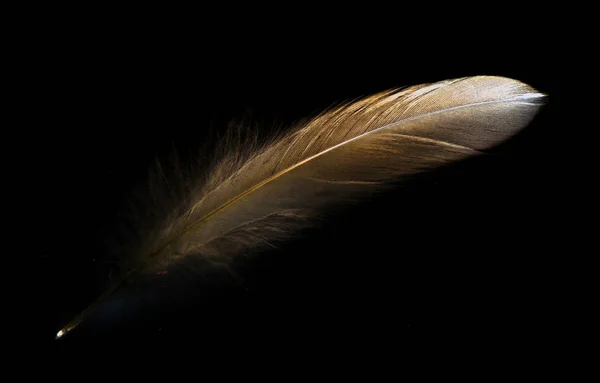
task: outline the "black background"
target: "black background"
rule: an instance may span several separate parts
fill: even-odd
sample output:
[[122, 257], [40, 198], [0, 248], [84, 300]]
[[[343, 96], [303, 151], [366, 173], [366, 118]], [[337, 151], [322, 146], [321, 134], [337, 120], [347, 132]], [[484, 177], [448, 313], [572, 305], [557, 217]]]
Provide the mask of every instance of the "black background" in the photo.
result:
[[[34, 135], [22, 160], [32, 164], [23, 191], [35, 201], [38, 231], [26, 246], [35, 268], [31, 300], [33, 352], [41, 357], [119, 350], [165, 352], [163, 345], [193, 345], [198, 356], [222, 352], [247, 355], [262, 347], [271, 355], [309, 350], [312, 355], [338, 354], [397, 358], [429, 348], [454, 349], [454, 344], [473, 349], [512, 348], [516, 352], [541, 341], [549, 327], [555, 290], [555, 241], [556, 211], [547, 207], [555, 198], [555, 141], [560, 99], [559, 79], [552, 66], [555, 49], [537, 42], [550, 38], [541, 31], [528, 44], [516, 44], [513, 34], [491, 34], [494, 24], [461, 22], [465, 29], [439, 30], [435, 38], [424, 36], [417, 40], [408, 27], [351, 25], [321, 32], [314, 30], [306, 19], [294, 24], [246, 21], [238, 30], [227, 27], [238, 20], [208, 26], [209, 13], [194, 21], [162, 17], [82, 17], [33, 33], [24, 64], [27, 97], [37, 106], [24, 117], [25, 133]], [[177, 313], [155, 314], [160, 319], [135, 322], [111, 335], [109, 322], [101, 331], [85, 330], [55, 342], [54, 334], [105, 287], [112, 266], [105, 253], [107, 239], [113, 235], [125, 211], [126, 200], [157, 157], [164, 158], [174, 146], [188, 160], [201, 146], [210, 146], [209, 131], [224, 129], [229, 121], [245, 116], [267, 131], [274, 126], [285, 126], [337, 103], [391, 88], [478, 74], [516, 78], [550, 95], [549, 102], [531, 125], [518, 136], [484, 156], [419, 178], [360, 206], [343, 211], [320, 227], [270, 252], [245, 272], [246, 284], [225, 288], [212, 288]], [[479, 38], [460, 38], [468, 33]]]

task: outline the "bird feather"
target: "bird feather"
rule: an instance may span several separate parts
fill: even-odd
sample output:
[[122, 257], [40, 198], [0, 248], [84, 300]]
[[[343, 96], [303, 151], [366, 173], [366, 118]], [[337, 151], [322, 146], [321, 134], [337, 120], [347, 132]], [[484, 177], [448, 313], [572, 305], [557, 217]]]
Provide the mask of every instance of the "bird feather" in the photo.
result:
[[[247, 252], [290, 236], [300, 228], [308, 225], [326, 209], [348, 201], [356, 201], [369, 196], [376, 190], [394, 185], [410, 176], [477, 155], [516, 134], [530, 122], [544, 102], [545, 96], [526, 84], [509, 78], [490, 76], [474, 76], [386, 91], [332, 108], [261, 145], [254, 141], [246, 148], [233, 147], [179, 203], [139, 248], [136, 262], [127, 275], [168, 267], [184, 260], [197, 257], [227, 265], [233, 263]], [[77, 317], [59, 332], [58, 337], [73, 329], [97, 304]], [[103, 300], [119, 287], [119, 281], [99, 301]]]

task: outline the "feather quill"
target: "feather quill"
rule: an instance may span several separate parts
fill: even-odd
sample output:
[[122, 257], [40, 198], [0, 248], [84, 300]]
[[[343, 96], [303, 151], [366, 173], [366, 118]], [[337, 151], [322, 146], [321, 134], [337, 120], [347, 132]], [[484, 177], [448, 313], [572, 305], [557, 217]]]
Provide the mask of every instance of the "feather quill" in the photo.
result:
[[[245, 148], [233, 148], [206, 176], [204, 182], [192, 188], [190, 192], [139, 248], [135, 263], [124, 279], [141, 272], [165, 268], [184, 259], [199, 257], [223, 264], [230, 264], [247, 251], [285, 238], [301, 227], [308, 225], [324, 208], [369, 196], [373, 191], [396, 183], [409, 176], [474, 156], [508, 139], [527, 125], [543, 104], [545, 96], [522, 82], [502, 77], [476, 76], [414, 86], [400, 90], [391, 90], [333, 108], [259, 146], [255, 144]], [[57, 335], [57, 339], [71, 330], [120, 286], [119, 281], [94, 304], [68, 324]]]

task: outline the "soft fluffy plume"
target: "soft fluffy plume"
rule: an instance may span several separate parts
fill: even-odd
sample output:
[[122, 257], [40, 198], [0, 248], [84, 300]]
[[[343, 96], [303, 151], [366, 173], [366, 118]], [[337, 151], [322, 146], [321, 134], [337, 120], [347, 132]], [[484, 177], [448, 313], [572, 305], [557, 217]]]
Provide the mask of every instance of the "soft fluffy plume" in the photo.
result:
[[[331, 109], [262, 144], [253, 139], [247, 140], [243, 146], [229, 145], [230, 151], [213, 167], [198, 179], [197, 185], [191, 184], [186, 196], [181, 197], [178, 204], [144, 241], [128, 275], [164, 268], [183, 259], [198, 257], [227, 265], [249, 250], [281, 240], [307, 225], [325, 209], [347, 201], [355, 201], [370, 195], [373, 190], [395, 184], [409, 176], [476, 155], [508, 139], [528, 124], [543, 103], [544, 96], [520, 81], [499, 77], [477, 76], [415, 86], [399, 90], [391, 90]], [[80, 316], [62, 330], [62, 335], [76, 326], [84, 317]], [[108, 294], [118, 287], [118, 282]]]

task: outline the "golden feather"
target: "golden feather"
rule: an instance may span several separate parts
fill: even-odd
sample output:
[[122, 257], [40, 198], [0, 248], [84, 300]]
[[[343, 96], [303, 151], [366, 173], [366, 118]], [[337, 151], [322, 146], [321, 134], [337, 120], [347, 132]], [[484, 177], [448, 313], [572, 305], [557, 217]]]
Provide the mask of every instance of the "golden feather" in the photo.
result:
[[[224, 264], [232, 262], [247, 250], [284, 238], [308, 223], [324, 209], [348, 200], [356, 200], [369, 195], [373, 190], [398, 182], [406, 177], [473, 156], [499, 144], [518, 132], [530, 122], [543, 104], [545, 96], [527, 85], [513, 79], [489, 76], [475, 76], [387, 91], [331, 109], [260, 146], [235, 148], [210, 170], [206, 177], [156, 229], [139, 250], [138, 263], [127, 273], [126, 278], [139, 272], [161, 268], [191, 257], [199, 257]], [[71, 330], [120, 286], [119, 281], [93, 305], [68, 324], [57, 334], [57, 338]]]

